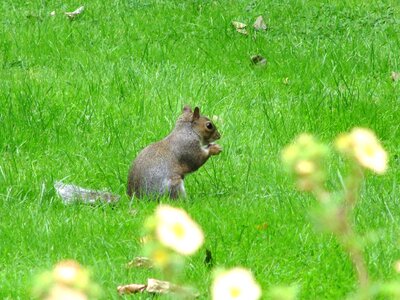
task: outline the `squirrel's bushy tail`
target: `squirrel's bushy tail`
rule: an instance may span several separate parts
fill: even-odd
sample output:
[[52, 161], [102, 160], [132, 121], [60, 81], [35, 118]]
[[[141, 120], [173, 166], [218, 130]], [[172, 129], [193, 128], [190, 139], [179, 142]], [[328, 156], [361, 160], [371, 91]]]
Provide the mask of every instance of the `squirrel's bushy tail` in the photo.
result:
[[98, 202], [104, 202], [108, 203], [117, 202], [120, 198], [120, 196], [107, 192], [103, 191], [99, 191], [87, 189], [75, 185], [69, 184], [65, 184], [61, 181], [57, 181], [54, 185], [55, 190], [62, 200], [64, 204], [69, 204], [75, 202], [80, 202], [92, 204]]

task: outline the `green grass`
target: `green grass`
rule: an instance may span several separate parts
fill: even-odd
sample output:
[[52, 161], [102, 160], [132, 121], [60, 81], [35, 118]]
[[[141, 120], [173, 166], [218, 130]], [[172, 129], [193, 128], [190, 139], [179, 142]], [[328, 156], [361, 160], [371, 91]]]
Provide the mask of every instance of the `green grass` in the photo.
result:
[[[322, 141], [329, 142], [339, 133], [356, 126], [369, 127], [375, 131], [390, 154], [390, 169], [384, 177], [367, 176], [354, 218], [357, 229], [361, 234], [377, 233], [378, 238], [366, 246], [366, 257], [371, 278], [375, 280], [389, 280], [396, 277], [392, 264], [400, 257], [399, 237], [400, 121], [400, 83], [390, 81], [390, 71], [400, 71], [400, 3], [394, 0], [362, 1], [287, 1], [150, 1], [140, 0], [84, 1], [38, 1], [4, 0], [0, 7], [0, 299], [28, 299], [33, 277], [64, 258], [73, 258], [91, 269], [95, 280], [103, 287], [105, 299], [118, 299], [116, 285], [143, 281], [159, 275], [150, 271], [126, 269], [124, 265], [140, 253], [139, 238], [144, 219], [153, 212], [156, 202], [130, 203], [125, 195], [116, 206], [63, 205], [55, 193], [53, 184], [57, 179], [95, 189], [106, 188], [121, 195], [125, 194], [127, 172], [133, 158], [144, 146], [165, 136], [171, 129], [184, 104], [198, 105], [207, 116], [217, 115], [223, 120], [217, 124], [222, 134], [220, 143], [225, 149], [220, 156], [211, 158], [204, 167], [186, 178], [187, 201], [171, 202], [186, 209], [206, 232], [206, 245], [189, 261], [187, 272], [188, 280], [196, 284], [205, 298], [213, 276], [203, 263], [205, 248], [212, 250], [216, 266], [227, 267], [240, 265], [251, 269], [266, 292], [273, 285], [299, 284], [301, 299], [339, 299], [355, 290], [356, 280], [350, 261], [333, 237], [316, 233], [308, 213], [314, 205], [314, 199], [294, 191], [293, 183], [283, 171], [279, 158], [280, 150], [300, 132], [314, 132]], [[270, 30], [244, 36], [235, 32], [231, 25], [233, 19], [251, 25], [258, 15], [264, 15]], [[73, 10], [83, 4], [87, 9], [78, 20], [70, 22], [61, 12]], [[269, 60], [266, 68], [254, 68], [249, 61], [252, 54], [261, 54]], [[338, 186], [339, 163], [330, 166], [332, 186]], [[267, 230], [256, 230], [258, 224], [268, 223]], [[56, 17], [49, 15], [55, 9]]]

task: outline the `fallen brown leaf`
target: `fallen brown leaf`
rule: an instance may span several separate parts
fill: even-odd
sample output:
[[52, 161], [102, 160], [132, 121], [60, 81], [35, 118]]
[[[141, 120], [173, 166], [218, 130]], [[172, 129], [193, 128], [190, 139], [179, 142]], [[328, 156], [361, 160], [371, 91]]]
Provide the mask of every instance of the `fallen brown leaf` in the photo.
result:
[[65, 12], [65, 16], [66, 14], [68, 18], [72, 20], [73, 19], [79, 15], [84, 11], [84, 6], [80, 6], [80, 7], [75, 10], [76, 11], [70, 12]]
[[146, 289], [146, 285], [142, 284], [129, 284], [127, 285], [122, 285], [117, 287], [117, 290], [119, 294], [128, 294], [141, 293], [145, 291]]
[[127, 263], [127, 268], [153, 268], [154, 264], [153, 263], [149, 258], [145, 257], [136, 257], [131, 261]]
[[155, 294], [162, 294], [173, 293], [181, 296], [185, 299], [190, 299], [199, 297], [199, 293], [191, 288], [189, 287], [184, 287], [173, 284], [171, 282], [165, 281], [149, 278], [147, 281], [147, 285], [143, 284], [131, 284], [118, 286], [117, 290], [120, 295], [125, 294], [143, 293], [144, 292]]
[[176, 289], [176, 287], [171, 283], [167, 281], [163, 281], [149, 278], [147, 286], [146, 291], [150, 293], [168, 293]]
[[267, 28], [267, 26], [262, 16], [258, 16], [254, 24], [253, 25], [254, 29], [258, 31], [264, 30], [264, 32]]
[[392, 71], [394, 72], [391, 73], [391, 77], [392, 81], [398, 81], [400, 78], [400, 73]]
[[247, 25], [244, 23], [243, 23], [236, 21], [232, 21], [232, 25], [237, 29], [242, 29], [246, 28]]
[[267, 229], [269, 225], [267, 224], [269, 223], [261, 223], [263, 224], [256, 225], [256, 229], [260, 231], [263, 231]]
[[149, 278], [147, 284], [147, 286], [146, 291], [150, 293], [166, 294], [167, 293], [174, 293], [181, 296], [180, 298], [189, 299], [196, 298], [200, 296], [198, 292], [189, 287], [181, 286], [170, 283], [170, 282], [153, 279]]
[[247, 24], [236, 21], [232, 21], [232, 25], [235, 27], [236, 31], [242, 34], [247, 35], [248, 33], [246, 29]]

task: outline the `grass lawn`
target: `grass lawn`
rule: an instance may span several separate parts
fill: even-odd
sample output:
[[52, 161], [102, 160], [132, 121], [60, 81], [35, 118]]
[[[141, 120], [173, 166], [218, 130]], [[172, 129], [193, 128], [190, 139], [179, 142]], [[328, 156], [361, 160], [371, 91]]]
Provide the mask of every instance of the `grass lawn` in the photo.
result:
[[[366, 246], [366, 258], [371, 279], [378, 281], [397, 279], [393, 265], [400, 257], [400, 187], [400, 80], [394, 83], [390, 77], [392, 71], [400, 71], [400, 3], [394, 0], [356, 1], [270, 1], [156, 1], [146, 0], [76, 1], [41, 1], [3, 0], [0, 7], [0, 299], [29, 299], [33, 277], [63, 259], [72, 258], [91, 269], [94, 279], [103, 287], [103, 299], [119, 299], [116, 285], [145, 281], [149, 277], [159, 277], [156, 271], [126, 268], [124, 264], [142, 253], [139, 239], [145, 218], [152, 213], [157, 203], [145, 201], [132, 203], [125, 194], [127, 173], [132, 160], [142, 148], [168, 134], [184, 104], [199, 105], [204, 115], [220, 117], [216, 124], [222, 134], [220, 143], [225, 150], [185, 180], [188, 199], [184, 201], [162, 201], [185, 209], [202, 227], [206, 236], [205, 246], [189, 260], [186, 275], [203, 293], [202, 298], [207, 298], [213, 275], [203, 262], [206, 248], [212, 251], [216, 267], [242, 266], [251, 269], [265, 292], [272, 286], [297, 284], [300, 288], [299, 299], [342, 299], [356, 288], [356, 277], [348, 257], [333, 236], [316, 232], [309, 213], [315, 202], [313, 198], [295, 191], [293, 182], [283, 170], [280, 160], [280, 150], [299, 133], [311, 132], [324, 142], [331, 142], [336, 135], [357, 126], [368, 127], [377, 133], [390, 157], [390, 168], [384, 176], [368, 175], [361, 191], [361, 199], [353, 217], [358, 233], [374, 236]], [[53, 189], [54, 181], [61, 180], [88, 188], [109, 190], [123, 196], [117, 205], [63, 205]], [[330, 165], [330, 188], [338, 188], [343, 167], [341, 162]], [[254, 32], [251, 26], [258, 15], [263, 15], [269, 27], [266, 32]], [[230, 22], [235, 20], [246, 23], [250, 26], [248, 37], [236, 32]], [[84, 14], [70, 22], [62, 12], [74, 10], [81, 5], [85, 6]], [[260, 54], [268, 59], [267, 67], [254, 67], [249, 56]], [[259, 224], [268, 224], [261, 230], [257, 229]]]

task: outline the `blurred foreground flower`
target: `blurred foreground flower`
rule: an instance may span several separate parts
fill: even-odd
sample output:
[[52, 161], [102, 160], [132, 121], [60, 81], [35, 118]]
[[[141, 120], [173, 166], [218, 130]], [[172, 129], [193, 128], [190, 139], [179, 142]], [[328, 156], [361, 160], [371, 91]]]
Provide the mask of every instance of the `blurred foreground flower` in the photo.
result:
[[249, 270], [241, 268], [235, 268], [218, 274], [213, 283], [212, 288], [212, 299], [217, 300], [253, 300], [260, 299], [261, 295], [261, 288], [255, 280], [253, 275]]
[[53, 271], [53, 275], [56, 282], [67, 285], [78, 286], [83, 288], [88, 285], [90, 280], [88, 272], [81, 267], [78, 263], [72, 260], [66, 260], [58, 263], [55, 267]]
[[325, 159], [329, 153], [329, 149], [325, 145], [318, 142], [312, 135], [306, 134], [301, 134], [295, 139], [293, 143], [284, 148], [281, 155], [283, 162], [289, 171], [294, 174], [297, 180], [298, 189], [305, 191], [310, 191], [314, 190], [318, 187], [322, 187], [326, 176], [323, 164]]
[[38, 277], [33, 293], [35, 298], [49, 300], [82, 300], [97, 299], [99, 295], [99, 289], [97, 285], [91, 282], [89, 272], [76, 262], [72, 260], [66, 260], [58, 263], [52, 271], [45, 272]]
[[292, 286], [277, 286], [271, 287], [269, 291], [268, 292], [268, 299], [273, 300], [294, 300], [298, 298], [299, 288], [296, 284]]
[[395, 271], [398, 273], [400, 273], [400, 260], [396, 260], [398, 261], [395, 261], [394, 266]]
[[349, 133], [340, 135], [336, 140], [336, 147], [339, 151], [348, 155], [354, 159], [363, 167], [371, 170], [379, 174], [383, 174], [387, 169], [387, 162], [388, 160], [386, 151], [384, 150], [376, 136], [371, 130], [362, 128], [355, 128]]
[[42, 299], [47, 300], [89, 300], [88, 296], [84, 293], [80, 291], [78, 291], [70, 287], [68, 287], [60, 285], [55, 285], [54, 287], [49, 290], [49, 294], [44, 298]]
[[204, 241], [204, 235], [199, 225], [193, 221], [190, 217], [184, 210], [165, 205], [160, 205], [157, 209], [155, 214], [156, 228], [156, 234], [159, 241], [165, 246], [183, 255], [190, 255], [195, 253], [202, 245]]
[[322, 228], [334, 234], [348, 254], [358, 278], [359, 286], [353, 299], [372, 299], [371, 294], [376, 293], [391, 295], [396, 295], [394, 299], [399, 299], [397, 295], [400, 295], [400, 285], [396, 283], [382, 284], [375, 287], [371, 285], [365, 260], [362, 240], [356, 232], [352, 220], [353, 210], [359, 198], [359, 191], [363, 178], [363, 171], [359, 166], [373, 171], [382, 175], [387, 169], [387, 154], [374, 134], [371, 130], [362, 128], [354, 128], [348, 133], [342, 134], [335, 140], [335, 146], [340, 153], [346, 155], [353, 161], [349, 174], [341, 181], [344, 183], [343, 192], [337, 193], [330, 192], [324, 188], [325, 171], [322, 166], [329, 150], [327, 146], [317, 143], [313, 137], [307, 134], [302, 134], [291, 144], [282, 151], [282, 160], [291, 173], [295, 175], [299, 188], [304, 191], [311, 191], [321, 204], [315, 210], [315, 219]]

